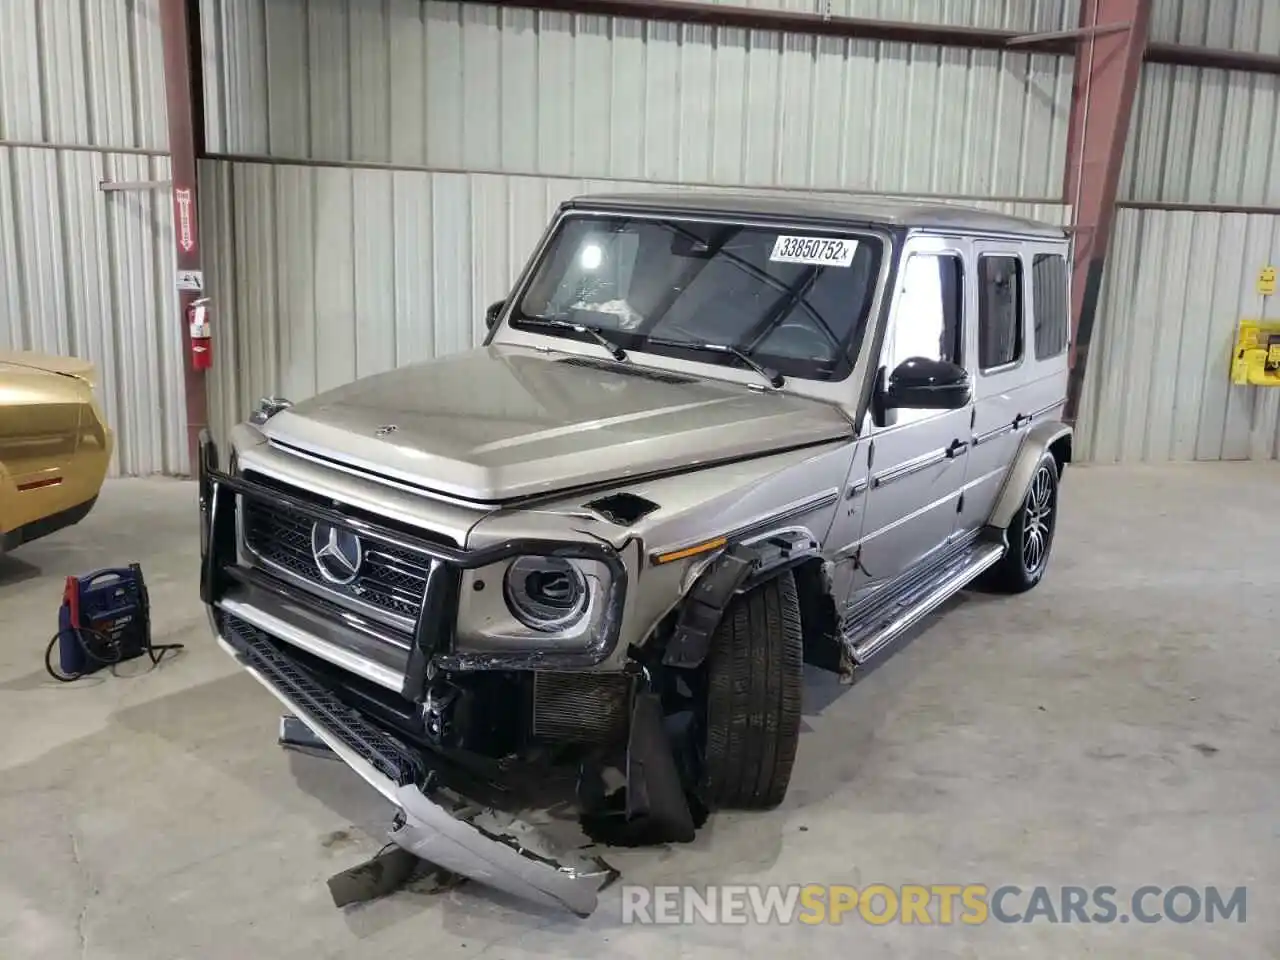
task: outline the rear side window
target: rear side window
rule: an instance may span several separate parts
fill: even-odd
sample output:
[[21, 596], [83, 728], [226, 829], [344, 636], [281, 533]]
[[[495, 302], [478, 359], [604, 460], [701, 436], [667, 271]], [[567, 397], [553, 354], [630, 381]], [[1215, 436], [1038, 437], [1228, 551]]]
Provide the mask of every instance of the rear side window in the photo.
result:
[[1043, 359], [1055, 357], [1065, 352], [1068, 343], [1069, 329], [1068, 273], [1065, 259], [1062, 255], [1046, 254], [1037, 254], [1033, 261], [1032, 289], [1034, 313], [1034, 346], [1036, 359]]
[[1023, 284], [1020, 258], [1010, 256], [984, 256], [979, 259], [978, 270], [979, 317], [979, 367], [984, 371], [1014, 363], [1022, 359], [1024, 347]]

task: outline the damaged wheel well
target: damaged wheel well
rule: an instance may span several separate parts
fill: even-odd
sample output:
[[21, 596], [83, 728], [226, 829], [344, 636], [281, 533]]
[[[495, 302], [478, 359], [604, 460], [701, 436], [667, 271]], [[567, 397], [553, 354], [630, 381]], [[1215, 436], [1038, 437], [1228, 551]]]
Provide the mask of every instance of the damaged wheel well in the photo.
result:
[[800, 607], [805, 662], [836, 672], [842, 669], [842, 648], [839, 638], [839, 623], [826, 566], [820, 556], [797, 557], [794, 553], [782, 563], [762, 564], [760, 555], [749, 548], [730, 548], [697, 582], [677, 611], [663, 650], [662, 661], [667, 666], [691, 668], [699, 666], [706, 654], [708, 642], [734, 594], [751, 588], [786, 571], [794, 575]]
[[839, 619], [826, 568], [821, 558], [815, 556], [793, 568], [800, 608], [804, 658], [805, 662], [836, 673], [841, 672], [842, 648], [839, 637]]

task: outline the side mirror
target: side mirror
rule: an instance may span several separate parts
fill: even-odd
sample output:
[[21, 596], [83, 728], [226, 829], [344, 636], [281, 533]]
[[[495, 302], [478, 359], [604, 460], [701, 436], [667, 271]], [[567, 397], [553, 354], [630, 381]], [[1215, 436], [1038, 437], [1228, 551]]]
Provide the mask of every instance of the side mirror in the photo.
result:
[[486, 328], [491, 330], [496, 324], [506, 304], [506, 300], [499, 300], [489, 305], [485, 314], [485, 322]]
[[889, 376], [884, 386], [881, 407], [886, 410], [899, 408], [943, 410], [959, 409], [967, 405], [971, 398], [970, 377], [964, 368], [950, 361], [917, 357], [904, 360]]

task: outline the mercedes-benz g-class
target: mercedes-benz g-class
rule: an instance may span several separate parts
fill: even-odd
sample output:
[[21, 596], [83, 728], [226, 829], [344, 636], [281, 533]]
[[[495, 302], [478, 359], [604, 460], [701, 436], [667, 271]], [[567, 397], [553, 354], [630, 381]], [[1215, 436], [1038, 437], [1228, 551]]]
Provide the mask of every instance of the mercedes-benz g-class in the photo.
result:
[[521, 811], [562, 787], [588, 836], [613, 845], [687, 840], [714, 808], [768, 809], [784, 799], [800, 739], [803, 664], [849, 676], [967, 584], [1013, 593], [1033, 587], [1045, 572], [1056, 527], [1059, 478], [1071, 457], [1071, 429], [1060, 420], [1068, 379], [1068, 241], [1060, 228], [937, 203], [729, 193], [581, 197], [563, 204], [507, 298], [489, 308], [482, 347], [369, 377], [298, 403], [270, 398], [217, 445], [206, 435], [201, 446], [202, 594], [221, 643], [330, 749], [400, 810], [391, 838], [434, 864], [521, 895], [588, 914], [612, 872], [602, 861], [556, 850]]

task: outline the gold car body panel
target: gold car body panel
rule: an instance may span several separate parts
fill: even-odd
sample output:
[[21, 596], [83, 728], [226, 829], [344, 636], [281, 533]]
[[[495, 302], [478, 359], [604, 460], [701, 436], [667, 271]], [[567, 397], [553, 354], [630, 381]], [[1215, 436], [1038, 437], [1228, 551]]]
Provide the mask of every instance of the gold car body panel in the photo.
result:
[[93, 364], [82, 359], [0, 351], [0, 537], [56, 517], [92, 501], [100, 490], [112, 452], [113, 438], [93, 397]]

